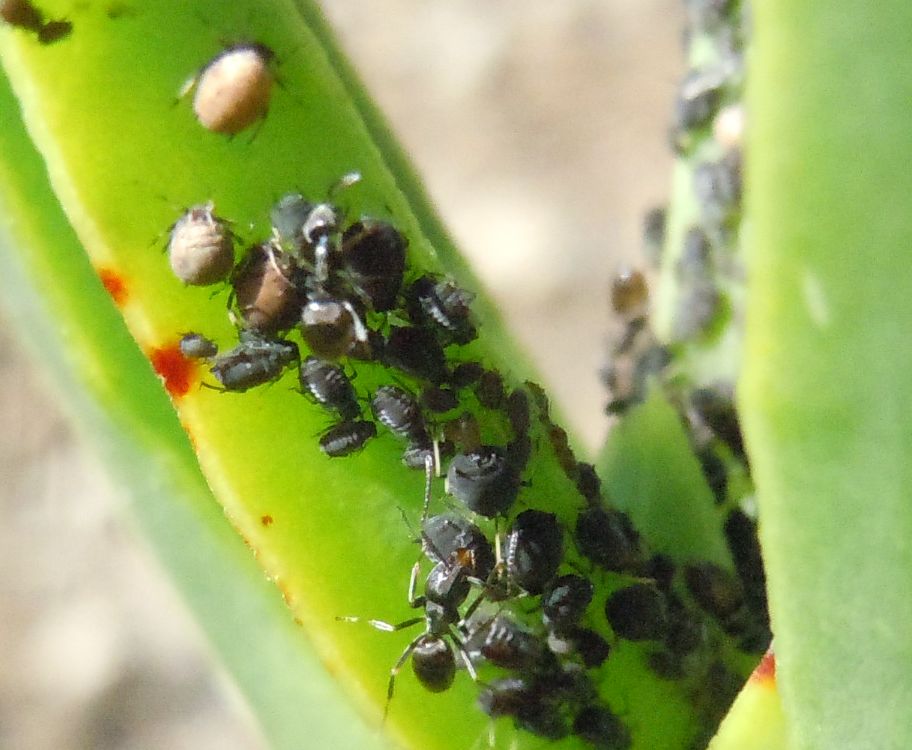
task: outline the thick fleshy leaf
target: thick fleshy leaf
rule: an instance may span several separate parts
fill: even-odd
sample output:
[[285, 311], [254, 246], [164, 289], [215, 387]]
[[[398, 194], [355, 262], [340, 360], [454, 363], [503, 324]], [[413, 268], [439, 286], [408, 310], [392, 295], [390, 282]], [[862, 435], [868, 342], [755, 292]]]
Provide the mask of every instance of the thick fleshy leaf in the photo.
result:
[[796, 750], [877, 750], [912, 747], [912, 726], [906, 711], [912, 700], [912, 544], [912, 482], [908, 461], [912, 448], [912, 352], [905, 327], [912, 316], [912, 271], [907, 250], [912, 240], [912, 215], [906, 208], [912, 185], [908, 156], [912, 151], [912, 56], [910, 50], [911, 5], [901, 2], [841, 4], [771, 0], [754, 6], [755, 41], [748, 90], [751, 124], [747, 180], [750, 276], [747, 349], [740, 401], [758, 494], [778, 664], [778, 681]]
[[312, 743], [328, 747], [382, 748], [388, 745], [357, 716], [289, 615], [286, 605], [226, 518], [201, 476], [195, 455], [159, 382], [127, 331], [121, 317], [97, 277], [49, 187], [43, 163], [15, 116], [18, 106], [4, 78], [0, 77], [0, 151], [5, 156], [0, 162], [0, 280], [6, 315], [50, 378], [83, 435], [89, 437], [125, 489], [131, 516], [150, 542], [258, 716], [272, 747], [292, 749]]
[[787, 727], [776, 683], [775, 657], [769, 653], [760, 663], [742, 690], [709, 746], [709, 750], [790, 750]]
[[720, 518], [680, 420], [678, 412], [656, 391], [647, 401], [627, 414], [610, 435], [600, 463], [611, 500], [629, 512], [639, 524], [651, 529], [653, 543], [657, 549], [682, 562], [708, 560], [731, 569], [731, 558], [722, 535]]
[[[22, 31], [5, 29], [0, 37], [0, 51], [31, 136], [46, 163], [52, 189], [139, 345], [162, 375], [215, 496], [263, 570], [284, 594], [285, 602], [344, 691], [376, 720], [382, 711], [389, 669], [413, 633], [386, 635], [335, 620], [344, 614], [399, 621], [415, 614], [404, 599], [408, 573], [418, 553], [399, 508], [415, 519], [422, 502], [423, 478], [400, 465], [401, 444], [385, 434], [360, 455], [331, 461], [318, 451], [316, 436], [327, 425], [325, 416], [294, 391], [291, 375], [274, 384], [242, 395], [198, 388], [207, 373], [175, 354], [179, 333], [199, 329], [227, 347], [235, 334], [224, 309], [227, 293], [185, 288], [170, 274], [161, 239], [184, 205], [212, 200], [247, 242], [268, 234], [268, 209], [279, 195], [293, 189], [319, 199], [342, 174], [356, 168], [364, 179], [339, 199], [354, 216], [362, 212], [390, 219], [408, 236], [411, 262], [418, 268], [449, 271], [474, 288], [379, 118], [336, 53], [315, 10], [306, 3], [255, 2], [179, 4], [149, 1], [120, 14], [94, 6], [72, 12], [73, 35], [46, 46]], [[255, 38], [278, 52], [282, 85], [258, 134], [227, 139], [201, 129], [187, 101], [173, 101], [182, 82], [221, 49], [222, 39], [233, 34]], [[704, 730], [682, 687], [646, 671], [641, 647], [621, 642], [600, 677], [605, 697], [622, 708], [639, 748], [677, 748]], [[488, 720], [472, 706], [475, 687], [461, 678], [453, 689], [431, 699], [404, 670], [388, 725], [389, 732], [410, 747], [447, 748], [487, 742]], [[33, 215], [38, 280], [66, 287], [73, 311], [54, 310], [63, 325], [79, 327], [82, 306], [92, 304], [102, 286], [87, 284], [84, 275], [57, 279], [54, 251], [74, 253], [72, 244], [56, 246]], [[581, 501], [552, 454], [542, 449], [529, 472], [530, 498], [570, 520]], [[474, 307], [483, 324], [481, 340], [463, 350], [519, 380], [529, 374], [483, 298]], [[133, 378], [150, 379], [150, 369], [117, 370], [98, 347], [77, 366], [111, 392], [133, 391]], [[356, 383], [362, 395], [390, 376], [376, 365], [358, 366]], [[249, 670], [241, 680], [282, 686], [284, 674]], [[241, 644], [259, 634], [249, 621], [235, 632]], [[517, 749], [542, 745], [529, 734], [517, 734]], [[498, 743], [509, 747], [514, 732], [498, 725]], [[17, 162], [6, 164], [16, 189]], [[257, 705], [268, 725], [269, 707], [261, 702]], [[492, 418], [490, 434], [506, 430]], [[599, 589], [618, 585], [608, 576]]]

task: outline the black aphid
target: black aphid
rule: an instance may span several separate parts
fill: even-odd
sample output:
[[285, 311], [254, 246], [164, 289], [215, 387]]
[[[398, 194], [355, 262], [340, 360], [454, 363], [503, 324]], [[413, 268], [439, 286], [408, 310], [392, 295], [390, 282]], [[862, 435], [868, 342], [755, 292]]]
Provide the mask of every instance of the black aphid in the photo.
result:
[[459, 404], [458, 398], [454, 392], [448, 388], [431, 385], [423, 388], [420, 397], [420, 402], [423, 407], [428, 410], [435, 413], [444, 413], [455, 409]]
[[565, 632], [577, 626], [582, 617], [592, 600], [594, 592], [593, 583], [579, 575], [567, 574], [558, 577], [551, 581], [543, 592], [541, 600], [543, 622], [549, 630]]
[[739, 611], [744, 602], [743, 592], [736, 578], [730, 573], [714, 563], [702, 563], [695, 565], [690, 565], [685, 568], [685, 580], [688, 588], [699, 606], [724, 624]]
[[696, 389], [691, 395], [691, 406], [701, 421], [741, 459], [745, 459], [745, 450], [738, 417], [734, 403], [733, 394], [729, 386], [722, 384]]
[[241, 392], [253, 387], [278, 379], [286, 367], [299, 359], [298, 346], [291, 341], [265, 339], [249, 337], [232, 350], [216, 358], [209, 369], [225, 390]]
[[371, 401], [371, 409], [376, 419], [396, 435], [406, 438], [415, 443], [429, 443], [425, 424], [419, 404], [413, 395], [397, 386], [387, 385], [378, 388]]
[[69, 20], [59, 20], [45, 21], [43, 12], [28, 0], [1, 0], [0, 5], [0, 20], [19, 28], [35, 33], [39, 42], [43, 44], [48, 44], [66, 37], [71, 33], [73, 25]]
[[482, 375], [485, 371], [483, 365], [477, 362], [464, 362], [455, 366], [452, 373], [451, 380], [454, 387], [461, 388], [474, 384]]
[[353, 385], [341, 366], [309, 355], [302, 361], [299, 372], [299, 376], [302, 392], [308, 394], [319, 404], [329, 410], [337, 412], [345, 420], [353, 420], [361, 414]]
[[606, 661], [611, 652], [611, 646], [605, 638], [595, 631], [587, 628], [575, 628], [569, 634], [574, 643], [576, 652], [580, 657], [586, 668], [598, 668]]
[[514, 434], [517, 437], [523, 436], [527, 434], [530, 426], [530, 406], [528, 394], [522, 388], [518, 388], [511, 392], [507, 400], [506, 407], [507, 416]]
[[179, 347], [182, 354], [186, 357], [194, 359], [205, 359], [213, 357], [218, 353], [218, 348], [216, 344], [201, 334], [192, 332], [188, 332], [183, 335], [179, 342]]
[[476, 417], [469, 412], [464, 412], [460, 416], [445, 423], [443, 428], [446, 438], [451, 441], [465, 453], [477, 450], [481, 445], [481, 430]]
[[475, 394], [482, 406], [491, 409], [503, 409], [506, 399], [506, 392], [502, 375], [497, 370], [485, 370], [481, 375], [475, 385]]
[[617, 636], [629, 640], [659, 640], [665, 635], [668, 624], [668, 615], [665, 597], [657, 588], [649, 584], [639, 583], [613, 592], [606, 602], [605, 610], [608, 621]]
[[676, 566], [672, 558], [665, 554], [661, 553], [656, 553], [644, 563], [639, 574], [643, 577], [655, 579], [654, 580], [658, 588], [666, 592], [671, 590], [674, 577], [676, 570]]
[[578, 517], [574, 534], [579, 552], [596, 564], [606, 569], [619, 572], [635, 570], [638, 557], [638, 535], [628, 517], [623, 513], [598, 507], [593, 507], [586, 510]]
[[729, 221], [737, 212], [741, 201], [742, 182], [740, 153], [735, 149], [718, 162], [703, 162], [694, 169], [693, 180], [694, 192], [701, 209], [704, 220], [711, 225], [722, 225]]
[[405, 265], [406, 241], [402, 234], [390, 224], [382, 221], [364, 219], [349, 227], [343, 234], [341, 244], [341, 258], [349, 283], [365, 304], [376, 311], [386, 311], [394, 308], [401, 287]]
[[542, 701], [536, 706], [530, 708], [530, 710], [522, 711], [516, 716], [515, 723], [518, 728], [543, 738], [556, 741], [566, 737], [570, 732], [569, 720], [559, 704], [551, 701]]
[[470, 632], [465, 642], [466, 649], [473, 658], [479, 657], [496, 666], [512, 670], [532, 673], [556, 670], [558, 662], [542, 637], [526, 628], [505, 613], [500, 613]]
[[414, 443], [407, 446], [402, 455], [402, 463], [410, 469], [425, 470], [428, 458], [435, 462], [435, 465], [441, 464], [455, 454], [455, 446], [449, 440], [442, 440], [435, 443]]
[[447, 475], [447, 491], [471, 511], [487, 517], [493, 517], [505, 513], [512, 505], [516, 497], [519, 487], [517, 476], [508, 461], [504, 449], [496, 446], [483, 445], [474, 450], [458, 453], [451, 461]]
[[437, 384], [442, 383], [448, 379], [448, 373], [445, 354], [435, 336], [428, 330], [414, 326], [392, 327], [386, 341], [383, 356], [384, 363], [415, 377]]
[[554, 514], [536, 510], [526, 510], [519, 514], [513, 522], [506, 536], [505, 561], [507, 571], [512, 582], [530, 594], [540, 594], [546, 585], [555, 575], [563, 556], [563, 531], [560, 523]]
[[478, 705], [484, 713], [493, 718], [518, 715], [529, 706], [537, 707], [537, 702], [540, 692], [533, 678], [528, 676], [512, 676], [495, 679], [486, 684], [479, 694]]
[[678, 602], [676, 606], [669, 608], [669, 622], [665, 639], [665, 643], [669, 651], [676, 656], [681, 656], [692, 653], [702, 646], [706, 640], [707, 636], [705, 623], [701, 615], [695, 611], [689, 610]]
[[304, 340], [315, 355], [327, 359], [337, 359], [347, 354], [359, 343], [363, 344], [368, 341], [368, 333], [362, 321], [361, 315], [348, 300], [334, 298], [327, 296], [317, 296], [310, 299], [301, 312], [301, 330]]
[[414, 282], [410, 287], [407, 294], [408, 300], [409, 316], [416, 324], [429, 323], [443, 333], [445, 343], [467, 344], [477, 336], [477, 331], [470, 321], [470, 307], [475, 295], [459, 287], [449, 280], [439, 281], [430, 276], [423, 276]]
[[358, 451], [372, 438], [376, 436], [376, 425], [371, 421], [354, 420], [342, 422], [332, 427], [321, 435], [319, 442], [321, 450], [330, 457], [343, 457]]
[[600, 705], [592, 705], [582, 710], [577, 716], [573, 724], [573, 733], [593, 746], [597, 750], [628, 750], [632, 745], [632, 740], [629, 732], [621, 720], [608, 707]]
[[679, 154], [692, 146], [692, 136], [691, 131], [708, 125], [718, 108], [721, 101], [722, 90], [726, 82], [729, 71], [722, 67], [689, 71], [680, 85], [674, 107], [673, 121], [671, 131], [671, 145]]
[[584, 498], [592, 505], [598, 504], [601, 499], [601, 481], [597, 474], [595, 467], [591, 464], [581, 462], [577, 464], [576, 481], [577, 489]]
[[700, 464], [704, 477], [712, 492], [717, 505], [724, 504], [727, 498], [728, 472], [725, 463], [711, 446], [706, 446], [696, 452], [696, 456]]
[[721, 297], [713, 275], [710, 241], [705, 231], [699, 227], [691, 227], [685, 236], [684, 246], [675, 270], [680, 284], [680, 291], [676, 306], [673, 334], [676, 340], [686, 339], [702, 333], [714, 319], [721, 303]]
[[733, 510], [725, 521], [724, 530], [728, 546], [735, 564], [735, 568], [744, 588], [746, 600], [752, 611], [764, 626], [768, 626], [767, 600], [765, 578], [765, 574], [757, 532], [757, 523], [741, 510]]
[[479, 694], [478, 705], [482, 711], [493, 718], [512, 717], [517, 727], [541, 737], [554, 740], [561, 739], [569, 733], [568, 720], [558, 704], [557, 696], [542, 686], [542, 681], [532, 676], [525, 675], [496, 679], [487, 684]]
[[532, 446], [531, 438], [527, 435], [520, 435], [514, 440], [507, 444], [506, 451], [507, 461], [513, 473], [518, 477], [522, 474], [531, 456]]
[[663, 205], [651, 209], [646, 213], [643, 223], [643, 242], [647, 257], [654, 266], [659, 266], [665, 240], [666, 228], [666, 209]]
[[686, 7], [690, 26], [695, 31], [701, 33], [711, 33], [717, 31], [722, 27], [731, 22], [732, 11], [735, 5], [735, 0], [687, 0]]
[[314, 204], [307, 200], [301, 195], [297, 193], [289, 193], [282, 197], [269, 212], [275, 238], [283, 250], [312, 266], [314, 262], [313, 252], [304, 236], [304, 228], [314, 208]]

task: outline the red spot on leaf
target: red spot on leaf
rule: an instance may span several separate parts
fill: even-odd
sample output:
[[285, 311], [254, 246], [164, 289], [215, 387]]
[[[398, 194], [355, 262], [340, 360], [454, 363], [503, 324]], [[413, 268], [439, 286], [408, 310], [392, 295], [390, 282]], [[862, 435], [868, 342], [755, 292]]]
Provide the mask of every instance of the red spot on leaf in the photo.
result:
[[112, 298], [114, 302], [118, 307], [122, 307], [125, 303], [128, 297], [128, 291], [126, 283], [123, 277], [115, 271], [106, 268], [98, 269], [98, 274], [101, 281], [105, 288]]
[[770, 649], [763, 657], [751, 676], [751, 681], [765, 684], [767, 683], [771, 684], [775, 683], [776, 673], [776, 667], [775, 654]]
[[271, 515], [263, 515], [261, 518], [261, 522], [264, 527], [268, 527], [272, 524], [274, 519]]
[[153, 349], [149, 355], [150, 362], [158, 375], [163, 379], [165, 386], [171, 396], [177, 398], [184, 396], [189, 390], [195, 379], [198, 366], [196, 362], [184, 356], [181, 352], [178, 343], [159, 348]]

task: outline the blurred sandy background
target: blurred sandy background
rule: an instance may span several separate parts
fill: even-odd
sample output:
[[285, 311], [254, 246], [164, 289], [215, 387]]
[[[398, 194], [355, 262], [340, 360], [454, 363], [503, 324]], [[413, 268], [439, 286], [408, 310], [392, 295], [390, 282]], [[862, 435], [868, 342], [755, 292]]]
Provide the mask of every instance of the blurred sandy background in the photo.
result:
[[[668, 193], [670, 157], [665, 143], [673, 90], [683, 70], [679, 39], [683, 15], [680, 0], [567, 0], [533, 3], [510, 0], [328, 0], [325, 5], [349, 52], [416, 163], [453, 234], [472, 260], [589, 450], [604, 436], [603, 397], [596, 372], [602, 361], [608, 317], [607, 285], [618, 260], [638, 256], [641, 214]], [[4, 329], [0, 333], [0, 379], [11, 386], [0, 390], [0, 538], [0, 748], [35, 750], [174, 748], [254, 749], [264, 746], [240, 699], [211, 660], [195, 628], [145, 548], [118, 520], [118, 495], [88, 450], [79, 444], [30, 366]]]

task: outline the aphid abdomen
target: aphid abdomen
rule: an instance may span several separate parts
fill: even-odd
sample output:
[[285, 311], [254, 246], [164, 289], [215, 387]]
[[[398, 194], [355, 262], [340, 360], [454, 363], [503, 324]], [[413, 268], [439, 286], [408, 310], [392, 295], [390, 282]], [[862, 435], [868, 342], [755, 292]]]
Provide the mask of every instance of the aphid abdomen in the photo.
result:
[[233, 237], [226, 222], [214, 215], [212, 203], [190, 207], [171, 228], [168, 246], [169, 261], [175, 276], [187, 285], [202, 286], [213, 284], [226, 279], [231, 272], [234, 262]]

